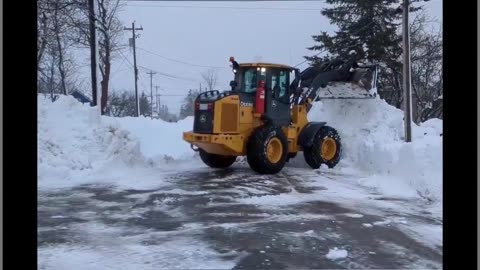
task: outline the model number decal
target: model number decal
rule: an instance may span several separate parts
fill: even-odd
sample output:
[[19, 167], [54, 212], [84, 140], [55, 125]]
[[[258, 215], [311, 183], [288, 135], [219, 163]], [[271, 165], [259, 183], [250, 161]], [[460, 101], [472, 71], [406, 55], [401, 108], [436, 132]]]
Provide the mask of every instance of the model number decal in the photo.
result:
[[241, 100], [240, 105], [242, 107], [253, 107], [253, 103], [249, 103], [243, 102]]

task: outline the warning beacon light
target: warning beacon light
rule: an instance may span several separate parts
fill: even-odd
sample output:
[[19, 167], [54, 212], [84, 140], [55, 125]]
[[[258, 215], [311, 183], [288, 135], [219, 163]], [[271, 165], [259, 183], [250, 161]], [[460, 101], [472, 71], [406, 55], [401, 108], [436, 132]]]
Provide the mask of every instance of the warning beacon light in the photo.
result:
[[235, 60], [233, 56], [232, 55], [229, 59], [230, 62], [232, 62], [232, 68], [234, 73], [237, 73], [235, 72], [239, 69], [239, 65]]

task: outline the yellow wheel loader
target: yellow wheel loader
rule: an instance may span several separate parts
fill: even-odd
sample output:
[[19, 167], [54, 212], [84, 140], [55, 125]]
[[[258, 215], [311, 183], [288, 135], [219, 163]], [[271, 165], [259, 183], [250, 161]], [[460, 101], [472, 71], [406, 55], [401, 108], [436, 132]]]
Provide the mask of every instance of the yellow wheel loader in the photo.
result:
[[[373, 98], [377, 95], [375, 86], [377, 69], [376, 65], [359, 67], [355, 61], [349, 61], [308, 68], [302, 72], [295, 68], [286, 65], [266, 63], [245, 63], [239, 64], [231, 57], [234, 79], [230, 84], [231, 90], [221, 92], [216, 90], [200, 93], [195, 101], [193, 131], [183, 132], [183, 139], [191, 145], [193, 150], [198, 151], [201, 159], [206, 165], [215, 168], [226, 168], [233, 164], [238, 156], [246, 156], [249, 166], [255, 171], [261, 174], [274, 174], [282, 170], [288, 160], [296, 156], [297, 152], [302, 151], [307, 164], [315, 170], [325, 163], [331, 169], [340, 161], [342, 147], [341, 140], [337, 131], [323, 122], [310, 122], [306, 117], [313, 101], [328, 98]], [[335, 89], [341, 89], [340, 93], [335, 97]]]

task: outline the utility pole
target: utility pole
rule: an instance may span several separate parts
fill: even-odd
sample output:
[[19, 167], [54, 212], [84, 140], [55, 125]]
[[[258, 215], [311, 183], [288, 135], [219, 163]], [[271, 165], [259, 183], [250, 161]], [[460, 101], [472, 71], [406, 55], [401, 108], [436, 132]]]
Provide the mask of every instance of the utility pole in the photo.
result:
[[160, 113], [160, 107], [159, 103], [160, 105], [158, 91], [159, 86], [156, 85], [155, 87], [156, 91], [156, 96], [155, 94], [156, 98], [156, 102], [157, 112]]
[[412, 107], [411, 97], [411, 78], [410, 55], [410, 50], [409, 27], [409, 0], [403, 0], [403, 78], [404, 98], [405, 110], [404, 108], [405, 136], [405, 142], [411, 142], [412, 138], [411, 129]]
[[150, 75], [151, 83], [151, 119], [153, 119], [153, 75], [157, 73], [155, 72], [151, 71], [146, 73]]
[[97, 95], [98, 91], [98, 68], [97, 66], [99, 62], [98, 47], [98, 43], [96, 29], [96, 17], [95, 13], [96, 9], [96, 0], [88, 0], [89, 16], [89, 22], [90, 42], [91, 64], [91, 76], [92, 98], [92, 106], [96, 106], [99, 105], [100, 115], [101, 113], [100, 98], [100, 94]]
[[[158, 114], [158, 118], [164, 120], [164, 118], [162, 118], [162, 116], [161, 111], [162, 111], [163, 114], [163, 110], [161, 110], [161, 107], [160, 102], [160, 98], [161, 94], [156, 94], [157, 106]], [[158, 86], [154, 86], [157, 88], [158, 90]]]
[[138, 28], [135, 28], [135, 22], [136, 21], [132, 22], [132, 28], [130, 28], [124, 27], [124, 30], [127, 30], [132, 31], [132, 41], [133, 51], [134, 67], [135, 85], [135, 89], [136, 107], [137, 115], [135, 116], [139, 117], [140, 113], [140, 109], [138, 95], [138, 89], [137, 85], [138, 75], [138, 70], [136, 64], [136, 53], [135, 38], [136, 40], [135, 30], [143, 30], [143, 28], [142, 27]]
[[157, 94], [156, 97], [158, 101], [158, 105], [157, 105], [159, 113], [159, 117], [160, 115], [161, 105], [160, 100], [161, 94]]

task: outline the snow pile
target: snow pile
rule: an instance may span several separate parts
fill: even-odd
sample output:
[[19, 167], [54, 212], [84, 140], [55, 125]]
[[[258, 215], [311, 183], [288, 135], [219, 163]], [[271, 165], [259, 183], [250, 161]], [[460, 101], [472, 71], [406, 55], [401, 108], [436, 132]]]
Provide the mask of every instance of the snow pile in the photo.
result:
[[327, 259], [334, 260], [345, 258], [346, 258], [348, 254], [347, 250], [342, 249], [338, 249], [335, 247], [334, 249], [330, 249], [326, 256]]
[[96, 109], [80, 103], [71, 96], [63, 96], [53, 103], [42, 95], [38, 97], [38, 126], [37, 149], [38, 179], [60, 178], [69, 179], [75, 171], [76, 174], [95, 169], [99, 169], [115, 162], [125, 166], [130, 166], [143, 161], [138, 141], [134, 140], [129, 133], [112, 124], [103, 124]]
[[37, 147], [38, 181], [43, 183], [50, 182], [60, 185], [60, 180], [82, 181], [100, 170], [104, 176], [112, 173], [117, 176], [122, 175], [121, 168], [146, 168], [162, 164], [177, 158], [192, 156], [194, 152], [190, 149], [188, 144], [182, 141], [182, 132], [191, 129], [193, 120], [188, 118], [178, 123], [167, 123], [160, 120], [102, 117], [98, 116], [98, 109], [79, 102], [71, 96], [62, 96], [54, 102], [43, 96], [38, 96], [38, 122]]
[[358, 180], [361, 184], [379, 189], [383, 194], [413, 196], [418, 195], [437, 201], [442, 201], [442, 120], [432, 119], [418, 126], [413, 124], [412, 129], [413, 134], [412, 143], [405, 143], [403, 138], [404, 130], [403, 118], [404, 112], [379, 99], [347, 100], [335, 100], [323, 100], [314, 104], [308, 116], [310, 121], [325, 121], [339, 132], [343, 145], [342, 159], [338, 167], [347, 166], [352, 166], [367, 172], [371, 177]]
[[191, 130], [193, 126], [193, 117], [189, 117], [176, 123], [171, 123], [160, 120], [147, 118], [142, 116], [141, 117], [109, 118], [105, 117], [104, 122], [117, 123], [119, 127], [129, 132], [140, 141], [140, 150], [145, 157], [155, 160], [161, 160], [184, 159], [192, 157], [194, 154], [189, 144], [182, 140], [183, 132]]

